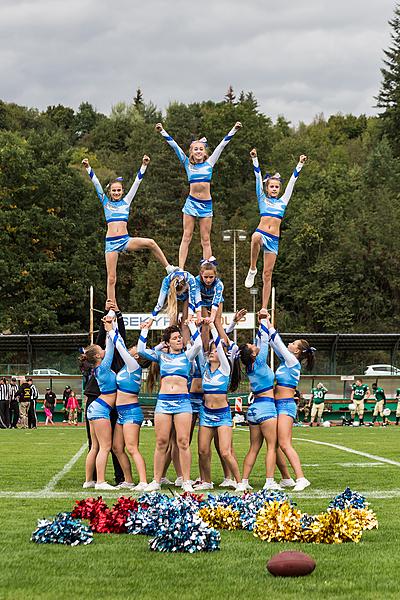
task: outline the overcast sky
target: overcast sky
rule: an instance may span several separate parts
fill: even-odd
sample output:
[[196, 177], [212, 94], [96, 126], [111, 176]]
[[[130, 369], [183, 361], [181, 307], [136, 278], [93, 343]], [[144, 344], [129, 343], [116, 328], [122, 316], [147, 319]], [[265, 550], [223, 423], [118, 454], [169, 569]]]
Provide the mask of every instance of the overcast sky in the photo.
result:
[[390, 45], [389, 19], [393, 17], [395, 0], [279, 0], [141, 0], [0, 0], [0, 99], [42, 109], [59, 103], [77, 108], [82, 101], [89, 101], [99, 110], [107, 114], [117, 101], [130, 101], [138, 87], [142, 88], [146, 101], [151, 100], [162, 110], [173, 100], [184, 102], [222, 99], [230, 83], [236, 92], [252, 90], [258, 99], [261, 110], [274, 119], [281, 113], [295, 124], [302, 120], [309, 123], [316, 114], [353, 113], [376, 114], [374, 97], [380, 87], [383, 50]]

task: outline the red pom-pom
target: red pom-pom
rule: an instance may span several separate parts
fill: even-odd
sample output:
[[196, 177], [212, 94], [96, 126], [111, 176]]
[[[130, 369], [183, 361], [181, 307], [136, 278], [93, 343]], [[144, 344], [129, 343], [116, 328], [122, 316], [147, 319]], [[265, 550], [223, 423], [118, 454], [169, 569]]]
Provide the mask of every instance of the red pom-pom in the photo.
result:
[[275, 555], [267, 562], [267, 568], [270, 573], [275, 576], [290, 577], [304, 576], [309, 574], [314, 571], [316, 564], [312, 557], [305, 553], [297, 551], [285, 551]]

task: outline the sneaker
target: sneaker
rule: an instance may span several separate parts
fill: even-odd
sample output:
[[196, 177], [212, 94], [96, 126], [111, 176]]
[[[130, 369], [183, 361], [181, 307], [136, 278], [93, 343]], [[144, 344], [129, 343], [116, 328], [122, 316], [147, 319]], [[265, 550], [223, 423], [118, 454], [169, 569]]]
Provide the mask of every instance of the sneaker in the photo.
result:
[[246, 490], [253, 490], [253, 487], [249, 484], [248, 480], [242, 479], [242, 480], [241, 484], [242, 483], [246, 485]]
[[246, 288], [250, 288], [254, 286], [255, 277], [257, 273], [257, 268], [253, 270], [253, 269], [250, 268], [247, 275], [245, 282], [245, 286]]
[[303, 477], [296, 480], [296, 484], [293, 488], [292, 491], [301, 491], [305, 489], [307, 487], [311, 485], [310, 481], [309, 481], [304, 477]]
[[98, 490], [113, 490], [117, 489], [116, 487], [109, 484], [105, 481], [104, 482], [98, 483], [95, 484], [95, 489]]
[[235, 491], [238, 492], [245, 492], [247, 489], [247, 484], [243, 482], [239, 482], [236, 486]]
[[225, 478], [219, 485], [218, 487], [223, 488], [229, 488], [236, 489], [236, 482], [233, 480], [229, 478]]
[[202, 490], [212, 490], [214, 486], [213, 482], [202, 482], [198, 483], [194, 483], [193, 488], [195, 491]]
[[166, 477], [162, 477], [160, 481], [160, 484], [163, 485], [173, 485], [173, 482], [171, 481]]
[[148, 492], [153, 492], [158, 491], [162, 488], [161, 487], [160, 483], [155, 480], [154, 480], [146, 486], [145, 491]]
[[96, 482], [94, 481], [85, 481], [82, 486], [83, 489], [94, 488], [95, 488]]
[[290, 478], [288, 479], [281, 479], [279, 483], [280, 487], [283, 488], [291, 488], [295, 486], [296, 484], [296, 482], [292, 479], [294, 478]]
[[274, 480], [275, 479], [269, 480], [267, 479], [263, 487], [263, 489], [268, 490], [282, 490], [282, 489], [279, 483]]
[[172, 265], [168, 264], [166, 268], [166, 271], [168, 275], [174, 272], [179, 271], [179, 267], [177, 266]]
[[148, 485], [146, 482], [140, 482], [135, 486], [131, 488], [131, 489], [135, 491], [147, 491]]
[[182, 487], [183, 481], [183, 477], [181, 476], [179, 477], [177, 477], [174, 483], [174, 486], [177, 487]]
[[193, 489], [191, 480], [187, 480], [182, 482], [182, 488], [183, 492], [190, 492], [190, 493], [194, 492], [194, 489]]
[[131, 483], [124, 481], [120, 483], [115, 487], [118, 489], [133, 489], [134, 485], [133, 481], [132, 483]]

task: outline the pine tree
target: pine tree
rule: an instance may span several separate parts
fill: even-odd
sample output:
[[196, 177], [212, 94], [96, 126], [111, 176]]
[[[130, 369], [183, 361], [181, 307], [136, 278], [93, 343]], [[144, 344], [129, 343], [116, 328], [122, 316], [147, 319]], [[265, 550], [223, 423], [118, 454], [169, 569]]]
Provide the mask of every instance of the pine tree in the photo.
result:
[[400, 128], [400, 5], [396, 5], [394, 12], [394, 17], [389, 23], [392, 29], [391, 37], [392, 43], [388, 50], [384, 50], [385, 58], [383, 62], [385, 66], [381, 69], [383, 79], [379, 93], [377, 97], [377, 106], [385, 111], [380, 115], [382, 119], [385, 132], [392, 143], [393, 148], [396, 154], [400, 156], [400, 141], [398, 135]]
[[234, 93], [233, 87], [230, 85], [224, 98], [225, 102], [231, 104], [235, 104], [236, 97]]
[[143, 98], [143, 94], [140, 88], [141, 87], [137, 88], [136, 95], [134, 98], [133, 102], [135, 107], [138, 108], [143, 106], [144, 104]]

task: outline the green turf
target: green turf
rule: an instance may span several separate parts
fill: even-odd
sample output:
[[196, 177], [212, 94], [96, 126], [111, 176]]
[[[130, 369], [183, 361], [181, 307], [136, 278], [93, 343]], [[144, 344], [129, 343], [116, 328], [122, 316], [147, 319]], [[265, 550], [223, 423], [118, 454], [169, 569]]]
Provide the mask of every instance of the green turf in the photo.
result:
[[[379, 529], [364, 533], [361, 543], [334, 546], [260, 542], [249, 531], [222, 532], [221, 550], [217, 553], [190, 555], [157, 554], [149, 551], [146, 536], [110, 535], [95, 534], [95, 541], [89, 546], [72, 548], [52, 545], [34, 545], [29, 539], [38, 519], [72, 508], [74, 498], [83, 495], [81, 486], [84, 460], [84, 455], [53, 489], [63, 497], [54, 497], [51, 491], [38, 498], [15, 497], [17, 492], [41, 491], [83, 445], [85, 433], [82, 429], [58, 428], [33, 431], [1, 431], [2, 455], [0, 477], [0, 492], [10, 491], [11, 496], [0, 496], [0, 529], [1, 541], [0, 598], [9, 600], [95, 598], [131, 599], [202, 598], [262, 598], [279, 595], [284, 598], [305, 598], [311, 594], [332, 598], [352, 598], [361, 594], [363, 599], [400, 598], [396, 574], [398, 560], [397, 541], [400, 536], [400, 523], [397, 516], [400, 497], [379, 499], [379, 495], [400, 494], [400, 466], [380, 464], [372, 459], [304, 441], [295, 441], [303, 462], [312, 465], [304, 470], [314, 485], [297, 498], [299, 509], [312, 513], [324, 510], [328, 504], [327, 491], [338, 493], [347, 485], [371, 494], [370, 504], [378, 515]], [[332, 443], [398, 461], [397, 452], [400, 430], [393, 427], [386, 429], [315, 429], [295, 428], [293, 437]], [[275, 553], [286, 549], [300, 549], [312, 555], [317, 561], [317, 571], [305, 578], [283, 579], [271, 577], [265, 570], [266, 561]], [[151, 429], [143, 429], [142, 448], [150, 467], [155, 435]], [[236, 430], [234, 438], [236, 451], [241, 462], [248, 446], [248, 432]], [[263, 482], [263, 464], [260, 458], [250, 481], [258, 488]], [[219, 481], [222, 473], [214, 456], [214, 481]], [[107, 494], [107, 502], [111, 503], [117, 492]], [[355, 462], [360, 466], [347, 466]]]

